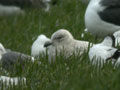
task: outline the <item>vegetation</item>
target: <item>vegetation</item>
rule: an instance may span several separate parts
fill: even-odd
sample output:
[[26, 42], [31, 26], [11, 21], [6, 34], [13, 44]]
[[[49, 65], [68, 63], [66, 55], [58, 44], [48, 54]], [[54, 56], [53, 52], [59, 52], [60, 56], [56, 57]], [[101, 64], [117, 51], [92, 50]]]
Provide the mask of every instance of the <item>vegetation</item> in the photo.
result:
[[[16, 69], [11, 72], [11, 71], [7, 72], [7, 74], [4, 70], [0, 69], [0, 75], [4, 75], [14, 77], [18, 76], [21, 77], [26, 77], [27, 81], [28, 82], [24, 85], [20, 84], [16, 86], [12, 86], [6, 87], [6, 85], [1, 84], [3, 82], [0, 82], [0, 85], [1, 90], [119, 90], [120, 86], [120, 72], [119, 67], [115, 69], [111, 64], [106, 64], [103, 68], [99, 69], [95, 66], [94, 65], [93, 67], [89, 61], [88, 55], [86, 52], [84, 55], [80, 57], [80, 56], [76, 57], [73, 55], [74, 56], [67, 59], [67, 60], [62, 57], [57, 57], [57, 59], [55, 63], [50, 65], [47, 59], [47, 56], [44, 57], [40, 57], [34, 64], [31, 62], [26, 62], [24, 69], [18, 68], [20, 67], [16, 65]], [[0, 42], [7, 48], [24, 53], [30, 55], [31, 47], [32, 44], [39, 34], [44, 34], [50, 37], [52, 33], [59, 29], [63, 28], [67, 29], [72, 33], [75, 38], [81, 40], [85, 40], [96, 43], [94, 37], [88, 34], [85, 34], [85, 38], [81, 38], [81, 34], [83, 31], [85, 27], [84, 22], [84, 15], [86, 6], [82, 5], [79, 0], [61, 0], [57, 5], [53, 6], [49, 12], [45, 12], [41, 10], [36, 10], [26, 9], [26, 16], [22, 16], [0, 17]]]

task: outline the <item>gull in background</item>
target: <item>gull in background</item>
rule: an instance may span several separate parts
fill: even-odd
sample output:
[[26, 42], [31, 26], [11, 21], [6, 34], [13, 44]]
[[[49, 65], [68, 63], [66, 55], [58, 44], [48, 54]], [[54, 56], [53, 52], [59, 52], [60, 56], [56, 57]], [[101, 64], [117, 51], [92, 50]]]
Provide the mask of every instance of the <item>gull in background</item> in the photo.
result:
[[46, 35], [40, 34], [42, 35], [39, 35], [37, 39], [36, 39], [32, 45], [31, 50], [31, 56], [35, 56], [34, 57], [41, 55], [46, 54], [46, 48], [44, 46], [45, 42], [49, 41], [50, 39], [45, 36]]
[[4, 16], [17, 15], [24, 15], [25, 13], [20, 7], [14, 6], [5, 6], [0, 4], [0, 16]]
[[23, 83], [21, 84], [26, 84], [26, 78], [14, 77], [15, 78], [4, 76], [0, 76], [0, 82], [1, 82], [6, 85], [8, 86], [13, 85], [11, 86], [16, 85], [17, 85], [21, 82]]
[[22, 66], [23, 64], [23, 62], [27, 60], [31, 60], [33, 63], [35, 59], [34, 58], [34, 57], [27, 55], [24, 54], [19, 52], [12, 51], [5, 49], [3, 45], [1, 43], [0, 45], [0, 60], [2, 63], [2, 67], [7, 70], [13, 70], [13, 67], [16, 66], [14, 65], [18, 63], [18, 60], [21, 64]]

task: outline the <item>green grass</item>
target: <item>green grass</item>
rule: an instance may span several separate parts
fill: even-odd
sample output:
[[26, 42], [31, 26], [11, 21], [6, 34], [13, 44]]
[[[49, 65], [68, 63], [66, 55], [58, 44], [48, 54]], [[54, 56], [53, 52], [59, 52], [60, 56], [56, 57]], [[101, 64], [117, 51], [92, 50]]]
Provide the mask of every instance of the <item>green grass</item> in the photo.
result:
[[[111, 64], [106, 64], [103, 68], [99, 70], [89, 62], [88, 54], [86, 53], [81, 57], [72, 57], [67, 60], [62, 57], [58, 57], [55, 63], [53, 64], [49, 64], [47, 58], [48, 57], [42, 57], [33, 64], [30, 62], [26, 62], [26, 65], [24, 70], [19, 69], [19, 66], [12, 72], [7, 73], [2, 70], [0, 70], [0, 75], [13, 76], [13, 77], [18, 76], [27, 78], [27, 82], [25, 86], [20, 84], [16, 86], [11, 86], [6, 88], [8, 89], [5, 90], [119, 90], [120, 88], [120, 72], [119, 68], [114, 69]], [[84, 17], [85, 9], [86, 7], [82, 4], [81, 4], [79, 0], [61, 0], [61, 2], [57, 5], [52, 7], [50, 11], [50, 12], [47, 13], [41, 10], [36, 10], [26, 9], [26, 15], [24, 16], [4, 17], [0, 17], [0, 42], [7, 48], [27, 54], [30, 54], [32, 44], [39, 34], [44, 34], [50, 37], [52, 33], [59, 29], [64, 28], [69, 30], [73, 35], [76, 39], [78, 39], [90, 41], [96, 43], [93, 36], [86, 34], [84, 38], [81, 39], [81, 34], [85, 28], [84, 23]], [[6, 87], [3, 85], [1, 85], [1, 90], [2, 90]], [[41, 60], [42, 64], [38, 64]]]

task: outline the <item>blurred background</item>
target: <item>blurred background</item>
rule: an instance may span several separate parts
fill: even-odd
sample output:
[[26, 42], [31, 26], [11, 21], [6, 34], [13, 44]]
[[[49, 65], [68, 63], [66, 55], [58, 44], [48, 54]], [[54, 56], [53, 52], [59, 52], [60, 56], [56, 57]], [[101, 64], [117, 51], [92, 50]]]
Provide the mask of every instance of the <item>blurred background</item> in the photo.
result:
[[[75, 38], [79, 39], [81, 38], [81, 34], [85, 28], [84, 21], [84, 16], [85, 10], [87, 6], [88, 2], [88, 0], [0, 0], [0, 42], [7, 48], [9, 48], [13, 50], [18, 51], [25, 53], [30, 54], [30, 49], [32, 44], [39, 34], [44, 34], [48, 36], [50, 38], [51, 35], [57, 30], [63, 28], [68, 29], [75, 37]], [[83, 38], [85, 40], [86, 38], [87, 37]]]
[[[84, 20], [84, 16], [87, 5], [89, 1], [87, 0], [0, 0], [0, 41], [4, 46], [4, 47], [12, 50], [30, 55], [31, 51], [31, 47], [33, 43], [40, 34], [44, 34], [48, 37], [50, 38], [53, 33], [57, 30], [63, 28], [68, 30], [71, 32], [75, 39], [91, 41], [89, 42], [95, 42], [95, 38], [87, 33], [85, 35], [82, 39], [81, 37], [81, 33], [82, 34], [85, 28]], [[27, 78], [27, 82], [26, 85], [21, 85], [5, 87], [0, 83], [0, 90], [119, 90], [120, 88], [120, 79], [119, 81], [120, 73], [120, 69], [115, 70], [111, 65], [105, 65], [101, 70], [97, 70], [89, 61], [88, 55], [86, 54], [82, 57], [71, 57], [67, 60], [61, 57], [58, 57], [58, 59], [56, 63], [51, 65], [48, 63], [48, 59], [43, 57], [43, 59], [41, 56], [40, 60], [42, 64], [37, 63], [33, 64], [30, 63], [26, 64], [25, 70], [17, 70], [20, 68], [16, 68], [16, 70], [11, 73], [6, 72], [2, 69], [0, 67], [0, 75], [2, 75], [14, 77], [18, 76]]]
[[[13, 15], [25, 14], [24, 9], [27, 8], [41, 9], [45, 11], [46, 12], [48, 12], [50, 10], [51, 6], [53, 6], [61, 3], [63, 1], [61, 0], [0, 0], [0, 16], [2, 16], [6, 15], [4, 16]], [[88, 4], [88, 1], [90, 0], [80, 0], [82, 3], [87, 4]]]

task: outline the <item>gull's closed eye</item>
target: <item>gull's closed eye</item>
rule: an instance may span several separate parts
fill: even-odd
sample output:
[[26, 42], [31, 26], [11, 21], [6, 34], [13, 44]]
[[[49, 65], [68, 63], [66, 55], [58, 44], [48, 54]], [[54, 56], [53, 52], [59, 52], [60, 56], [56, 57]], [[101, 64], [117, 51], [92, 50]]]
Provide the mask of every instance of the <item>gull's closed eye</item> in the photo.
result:
[[65, 37], [62, 35], [57, 37], [56, 38], [56, 39], [60, 39], [59, 40]]
[[61, 37], [57, 37], [56, 39], [60, 39], [63, 38], [62, 35]]

